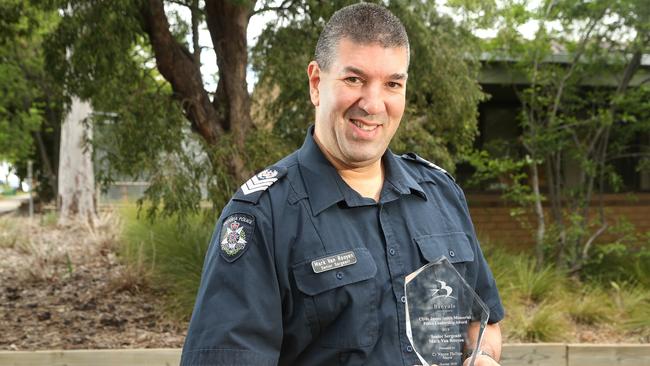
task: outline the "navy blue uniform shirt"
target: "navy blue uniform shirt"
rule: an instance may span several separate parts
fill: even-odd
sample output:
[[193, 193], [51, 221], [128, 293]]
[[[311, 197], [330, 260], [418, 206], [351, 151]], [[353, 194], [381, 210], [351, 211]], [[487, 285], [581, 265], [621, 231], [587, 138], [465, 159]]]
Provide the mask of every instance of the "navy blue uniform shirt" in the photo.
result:
[[409, 344], [405, 331], [404, 276], [445, 255], [490, 308], [490, 324], [503, 319], [504, 312], [494, 280], [477, 241], [463, 193], [445, 172], [413, 154], [397, 156], [388, 150], [383, 157], [385, 179], [379, 202], [361, 196], [344, 182], [314, 142], [311, 128], [302, 147], [272, 167], [261, 172], [243, 185], [224, 209], [217, 223], [205, 261], [202, 278], [182, 355], [181, 365], [403, 365], [412, 366], [420, 363]]

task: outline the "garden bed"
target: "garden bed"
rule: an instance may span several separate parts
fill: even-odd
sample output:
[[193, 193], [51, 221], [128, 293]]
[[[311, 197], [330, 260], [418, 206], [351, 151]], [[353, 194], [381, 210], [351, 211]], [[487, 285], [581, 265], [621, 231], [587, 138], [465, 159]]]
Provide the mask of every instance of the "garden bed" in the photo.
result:
[[7, 350], [133, 348], [181, 347], [184, 337], [185, 324], [165, 317], [162, 310], [161, 294], [153, 292], [143, 281], [141, 274], [119, 261], [116, 255], [120, 227], [116, 215], [104, 213], [95, 229], [81, 223], [60, 227], [56, 225], [56, 215], [39, 216], [33, 222], [23, 217], [7, 217], [0, 220], [0, 325], [3, 335], [0, 339], [0, 349]]

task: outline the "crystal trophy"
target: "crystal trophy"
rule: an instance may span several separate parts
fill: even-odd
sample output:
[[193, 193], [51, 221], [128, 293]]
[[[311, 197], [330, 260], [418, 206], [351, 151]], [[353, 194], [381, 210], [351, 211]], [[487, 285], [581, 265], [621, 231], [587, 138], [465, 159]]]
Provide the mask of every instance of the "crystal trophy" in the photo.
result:
[[[406, 335], [423, 366], [461, 366], [464, 360], [463, 355], [465, 350], [475, 350], [470, 357], [470, 366], [474, 365], [475, 358], [480, 346], [489, 315], [489, 309], [454, 267], [444, 255], [441, 259], [426, 265], [405, 277], [406, 310]], [[477, 336], [472, 339], [468, 336], [470, 326], [478, 328]]]

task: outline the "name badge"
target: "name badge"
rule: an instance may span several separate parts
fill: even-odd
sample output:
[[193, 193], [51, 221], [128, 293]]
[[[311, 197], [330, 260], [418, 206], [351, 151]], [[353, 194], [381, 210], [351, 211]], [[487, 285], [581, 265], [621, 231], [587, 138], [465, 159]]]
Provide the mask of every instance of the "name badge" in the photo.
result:
[[342, 253], [322, 258], [312, 261], [311, 264], [312, 268], [315, 273], [320, 273], [331, 270], [336, 269], [347, 266], [357, 263], [357, 259], [354, 251], [350, 251]]

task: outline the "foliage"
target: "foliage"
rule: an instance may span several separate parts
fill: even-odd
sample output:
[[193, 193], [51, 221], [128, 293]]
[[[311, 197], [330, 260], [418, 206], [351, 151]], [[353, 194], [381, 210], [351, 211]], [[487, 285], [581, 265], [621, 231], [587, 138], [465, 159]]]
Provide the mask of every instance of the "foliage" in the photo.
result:
[[[546, 1], [535, 5], [522, 1], [501, 3], [489, 2], [478, 7], [472, 2], [460, 2], [459, 6], [471, 21], [479, 10], [492, 16], [482, 21], [498, 29], [497, 37], [483, 43], [483, 48], [494, 60], [512, 61], [517, 76], [525, 78], [528, 83], [514, 86], [521, 105], [520, 122], [523, 131], [522, 142], [526, 156], [471, 156], [467, 159], [478, 169], [480, 179], [510, 178], [505, 187], [509, 197], [537, 215], [537, 265], [551, 261], [574, 272], [580, 272], [593, 254], [593, 243], [612, 226], [605, 215], [603, 206], [594, 204], [603, 192], [624, 190], [621, 177], [615, 169], [615, 163], [632, 158], [638, 159], [637, 169], [647, 169], [649, 151], [638, 142], [650, 132], [650, 107], [647, 102], [648, 86], [642, 82], [641, 58], [650, 51], [650, 14], [644, 2], [638, 0], [581, 2], [566, 0], [562, 1]], [[526, 23], [538, 25], [533, 39], [525, 39], [518, 29]], [[496, 168], [491, 176], [480, 176], [487, 168]], [[545, 199], [551, 209], [546, 213], [541, 206]], [[519, 158], [526, 158], [527, 164], [512, 164]], [[590, 207], [596, 206], [596, 215], [589, 215]]]
[[[388, 6], [404, 23], [410, 38], [411, 50], [411, 61], [407, 91], [407, 106], [401, 127], [391, 146], [397, 152], [414, 151], [436, 161], [441, 165], [453, 171], [460, 153], [469, 150], [477, 133], [477, 103], [484, 98], [476, 81], [478, 66], [473, 50], [473, 38], [466, 30], [455, 25], [451, 19], [436, 12], [434, 1], [408, 4], [393, 0]], [[258, 123], [271, 128], [282, 138], [290, 141], [291, 146], [298, 146], [302, 140], [307, 126], [313, 122], [313, 107], [309, 101], [305, 72], [296, 72], [304, 70], [310, 60], [321, 28], [334, 11], [352, 2], [348, 1], [339, 1], [334, 3], [306, 2], [302, 10], [287, 14], [286, 20], [268, 26], [253, 49], [252, 58], [253, 69], [259, 74], [260, 81], [256, 90], [256, 98], [261, 106]]]
[[625, 327], [632, 330], [635, 330], [641, 334], [650, 335], [650, 299], [646, 298], [644, 302], [637, 307], [633, 309], [629, 317], [625, 323]]
[[534, 306], [529, 306], [521, 305], [509, 308], [510, 318], [505, 320], [503, 325], [504, 329], [510, 339], [516, 339], [525, 342], [556, 342], [566, 340], [569, 331], [570, 323], [564, 314], [561, 310], [561, 305], [557, 303], [552, 303], [544, 302]]
[[650, 233], [641, 234], [637, 232], [636, 228], [626, 220], [621, 220], [612, 228], [619, 240], [597, 245], [594, 249], [593, 254], [585, 265], [582, 275], [584, 279], [605, 284], [612, 282], [625, 283], [634, 283], [646, 288], [650, 289]]
[[546, 266], [540, 270], [536, 269], [534, 261], [529, 258], [522, 258], [520, 257], [512, 263], [513, 269], [513, 281], [510, 285], [518, 291], [523, 301], [530, 302], [536, 302], [541, 301], [545, 298], [550, 296], [554, 291], [558, 291], [562, 289], [563, 281], [563, 276], [550, 266]]
[[[154, 20], [138, 0], [96, 2], [49, 0], [33, 0], [46, 9], [64, 8], [62, 20], [48, 39], [45, 46], [47, 59], [58, 82], [70, 92], [91, 100], [97, 113], [94, 117], [96, 139], [92, 141], [99, 163], [98, 179], [106, 186], [117, 179], [144, 179], [152, 182], [141, 203], [147, 202], [147, 211], [151, 216], [196, 213], [205, 198], [211, 201], [213, 209], [219, 210], [244, 179], [242, 172], [253, 173], [272, 163], [299, 146], [313, 115], [303, 72], [311, 57], [320, 29], [335, 10], [351, 2], [293, 2], [288, 6], [274, 7], [267, 1], [254, 2], [253, 15], [271, 8], [278, 13], [278, 22], [269, 25], [251, 51], [251, 65], [260, 80], [254, 92], [257, 113], [252, 129], [234, 128], [239, 121], [223, 124], [223, 132], [213, 139], [207, 138], [189, 111], [192, 106], [179, 88], [179, 81], [160, 67], [165, 62], [151, 26]], [[472, 38], [467, 31], [454, 25], [450, 18], [437, 14], [433, 1], [410, 4], [395, 1], [387, 4], [404, 22], [410, 35], [413, 53], [408, 93], [408, 105], [402, 129], [392, 145], [396, 151], [415, 150], [452, 170], [460, 152], [469, 150], [476, 132], [476, 105], [483, 96], [475, 80], [478, 65], [472, 52]], [[200, 52], [194, 40], [198, 27], [168, 8], [169, 30], [182, 53], [200, 60]], [[215, 21], [200, 2], [174, 1], [176, 7], [187, 7], [201, 27]], [[223, 93], [218, 90], [210, 97], [218, 115], [224, 115], [228, 103], [224, 104]], [[236, 63], [243, 60], [215, 50], [219, 57]], [[220, 70], [218, 84], [227, 81]]]
[[35, 151], [33, 137], [35, 133], [42, 131], [47, 120], [56, 114], [57, 105], [60, 101], [60, 90], [46, 74], [42, 46], [45, 35], [56, 25], [57, 17], [54, 13], [41, 11], [25, 1], [8, 0], [0, 3], [0, 75], [0, 158], [15, 163], [22, 163], [27, 159], [32, 157]]
[[14, 218], [8, 217], [0, 217], [0, 248], [12, 248], [21, 240], [21, 236], [24, 234]]
[[524, 207], [530, 206], [536, 198], [528, 182], [528, 176], [525, 172], [525, 168], [533, 163], [529, 155], [522, 158], [516, 156], [506, 155], [495, 155], [487, 150], [479, 150], [475, 149], [463, 155], [463, 161], [469, 164], [474, 168], [474, 172], [467, 182], [467, 186], [472, 187], [478, 187], [487, 182], [493, 182], [489, 189], [503, 192], [502, 196], [505, 200]]
[[582, 324], [593, 325], [608, 322], [614, 318], [614, 306], [611, 300], [610, 293], [599, 287], [586, 288], [579, 292], [581, 292], [578, 298], [574, 296], [567, 298], [566, 308], [569, 316], [577, 323]]
[[569, 340], [571, 329], [580, 325], [587, 325], [591, 327], [615, 327], [614, 331], [631, 335], [637, 334], [648, 335], [650, 330], [647, 320], [647, 305], [650, 300], [650, 292], [635, 279], [630, 282], [581, 281], [550, 266], [537, 273], [534, 259], [529, 253], [508, 251], [497, 243], [483, 243], [483, 251], [495, 277], [506, 312], [506, 316], [502, 323], [502, 329], [506, 340], [510, 342], [560, 342]]
[[176, 217], [160, 218], [153, 223], [138, 217], [138, 210], [132, 206], [127, 206], [121, 210], [121, 215], [125, 223], [122, 238], [122, 246], [120, 253], [128, 265], [132, 267], [131, 271], [144, 274], [148, 273], [152, 276], [150, 282], [155, 289], [161, 291], [166, 297], [169, 311], [171, 315], [179, 319], [187, 320], [191, 313], [200, 280], [203, 261], [213, 228], [213, 224], [211, 218], [194, 215], [185, 221], [187, 225], [176, 225]]

